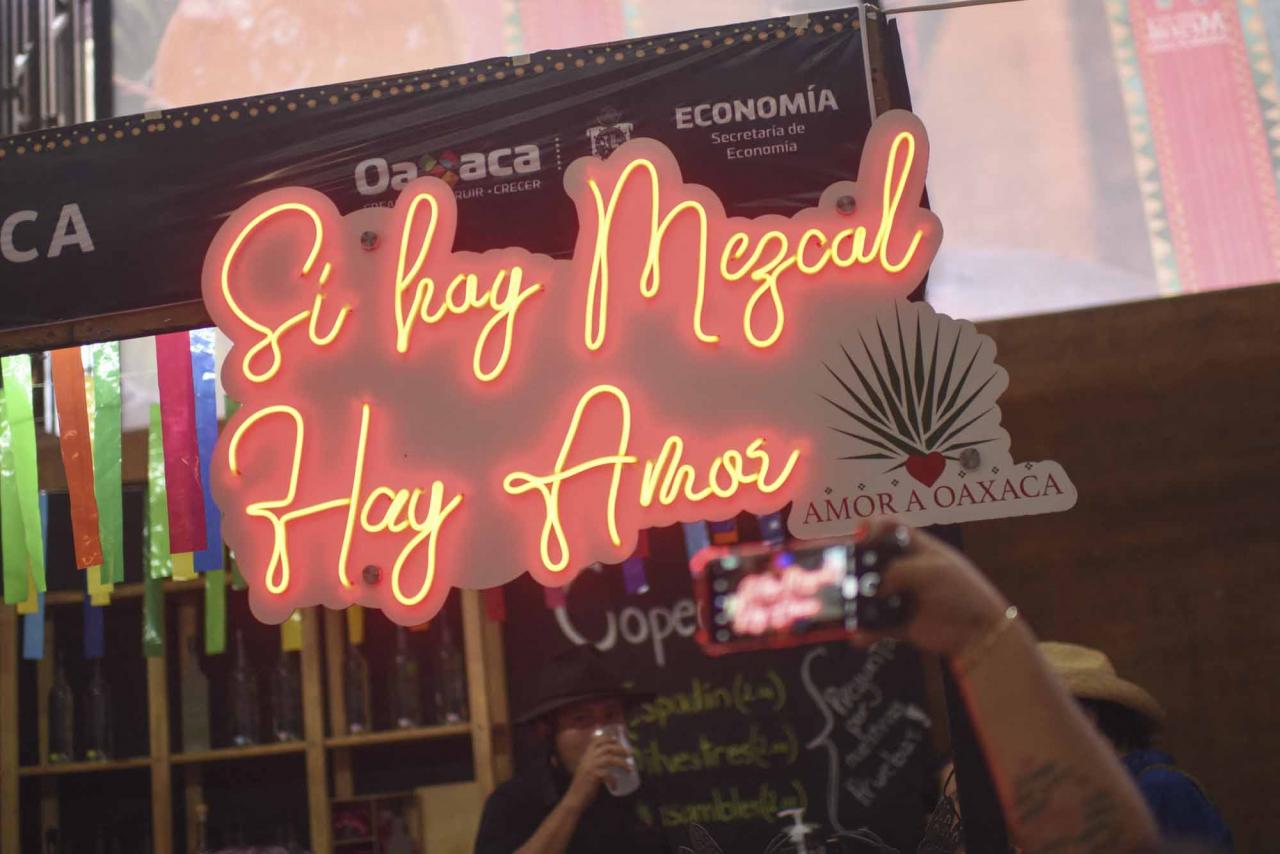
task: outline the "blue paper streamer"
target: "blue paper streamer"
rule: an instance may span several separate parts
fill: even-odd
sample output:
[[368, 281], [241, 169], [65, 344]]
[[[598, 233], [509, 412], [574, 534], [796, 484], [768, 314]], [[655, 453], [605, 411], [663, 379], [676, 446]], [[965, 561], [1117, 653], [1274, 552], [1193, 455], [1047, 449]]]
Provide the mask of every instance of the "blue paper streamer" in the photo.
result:
[[104, 607], [91, 604], [87, 596], [84, 602], [84, 657], [89, 660], [102, 658], [104, 654], [105, 642], [103, 614]]
[[644, 559], [634, 556], [627, 559], [622, 565], [622, 571], [626, 592], [630, 595], [634, 595], [647, 593], [649, 589], [645, 572]]
[[[45, 602], [45, 593], [37, 593], [37, 611], [23, 616], [23, 659], [28, 660], [39, 660], [43, 659], [45, 624], [44, 614]], [[48, 494], [42, 490], [39, 494], [39, 507], [44, 545], [44, 553], [48, 555]]]
[[706, 523], [701, 522], [695, 523], [686, 523], [682, 525], [687, 554], [690, 559], [700, 550], [710, 545], [710, 538]]
[[218, 431], [216, 405], [216, 377], [214, 353], [214, 329], [198, 329], [190, 333], [196, 416], [196, 428], [199, 458], [199, 474], [203, 494], [207, 547], [194, 553], [194, 569], [200, 573], [223, 568], [222, 554], [221, 515], [212, 498], [210, 486], [210, 466]]
[[773, 545], [784, 543], [786, 539], [786, 532], [783, 523], [783, 515], [781, 511], [757, 516], [762, 542]]
[[45, 628], [44, 609], [45, 593], [37, 593], [37, 611], [23, 616], [23, 637], [22, 656], [24, 660], [37, 661], [43, 659]]

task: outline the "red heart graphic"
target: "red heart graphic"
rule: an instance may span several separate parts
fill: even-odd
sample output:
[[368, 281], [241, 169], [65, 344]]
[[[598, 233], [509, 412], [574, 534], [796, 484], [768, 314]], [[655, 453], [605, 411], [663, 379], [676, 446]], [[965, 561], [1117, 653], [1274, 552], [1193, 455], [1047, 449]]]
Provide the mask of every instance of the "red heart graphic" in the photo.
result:
[[937, 451], [923, 456], [910, 456], [905, 465], [907, 472], [917, 480], [927, 486], [932, 486], [944, 471], [946, 464], [944, 456]]

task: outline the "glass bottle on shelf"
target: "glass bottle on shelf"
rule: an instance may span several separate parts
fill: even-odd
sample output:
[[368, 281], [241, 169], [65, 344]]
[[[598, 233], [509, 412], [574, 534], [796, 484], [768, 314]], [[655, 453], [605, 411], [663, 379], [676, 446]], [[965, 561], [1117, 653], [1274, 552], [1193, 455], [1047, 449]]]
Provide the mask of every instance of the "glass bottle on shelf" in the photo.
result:
[[48, 708], [49, 722], [49, 759], [51, 763], [70, 762], [74, 756], [74, 734], [75, 728], [74, 699], [70, 684], [67, 678], [62, 655], [55, 654], [55, 669], [53, 683], [50, 689]]
[[256, 677], [247, 660], [242, 630], [237, 629], [235, 639], [235, 658], [230, 675], [229, 694], [231, 709], [231, 741], [234, 746], [243, 746], [256, 744], [260, 737], [258, 687]]
[[432, 655], [433, 660], [432, 689], [435, 722], [439, 724], [454, 724], [466, 721], [468, 717], [468, 702], [465, 666], [459, 646], [455, 641], [450, 622], [446, 614], [442, 613], [435, 622]]
[[368, 731], [370, 727], [369, 716], [368, 665], [358, 645], [347, 645], [344, 665], [344, 696], [348, 726], [348, 731], [354, 735]]
[[282, 650], [273, 675], [271, 690], [272, 730], [276, 741], [283, 742], [301, 739], [302, 727], [302, 720], [299, 672], [297, 654]]
[[208, 854], [211, 850], [208, 837], [208, 805], [201, 803], [196, 806], [196, 843], [195, 850], [196, 854]]
[[93, 659], [90, 680], [86, 690], [85, 715], [85, 758], [92, 761], [104, 761], [113, 757], [114, 737], [110, 692], [102, 669], [102, 659]]
[[397, 650], [392, 667], [390, 693], [392, 723], [397, 728], [409, 728], [420, 726], [422, 722], [420, 673], [418, 663], [411, 654], [408, 648], [408, 635], [403, 626], [397, 626], [396, 633]]

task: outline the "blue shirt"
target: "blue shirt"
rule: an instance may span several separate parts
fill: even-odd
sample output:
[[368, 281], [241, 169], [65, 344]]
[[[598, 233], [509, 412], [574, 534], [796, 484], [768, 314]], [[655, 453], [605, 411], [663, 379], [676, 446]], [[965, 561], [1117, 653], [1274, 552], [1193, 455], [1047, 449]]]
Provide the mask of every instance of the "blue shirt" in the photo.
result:
[[1192, 840], [1229, 852], [1234, 851], [1231, 832], [1201, 788], [1191, 777], [1173, 767], [1173, 758], [1161, 751], [1151, 749], [1127, 753], [1122, 760], [1133, 776], [1152, 813], [1163, 837], [1174, 840]]

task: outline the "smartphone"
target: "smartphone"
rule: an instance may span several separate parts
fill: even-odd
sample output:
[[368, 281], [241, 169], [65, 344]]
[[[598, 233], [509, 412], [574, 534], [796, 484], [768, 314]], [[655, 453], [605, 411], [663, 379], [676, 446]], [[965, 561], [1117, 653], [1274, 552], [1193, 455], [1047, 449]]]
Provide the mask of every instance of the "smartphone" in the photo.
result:
[[705, 547], [693, 557], [690, 567], [700, 614], [698, 640], [710, 655], [805, 645], [843, 639], [860, 626], [886, 628], [904, 621], [908, 604], [902, 596], [878, 597], [882, 574], [905, 543], [905, 533], [900, 537], [891, 535], [887, 540], [859, 545], [850, 537], [792, 542], [784, 545], [756, 544]]

